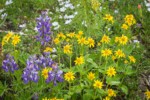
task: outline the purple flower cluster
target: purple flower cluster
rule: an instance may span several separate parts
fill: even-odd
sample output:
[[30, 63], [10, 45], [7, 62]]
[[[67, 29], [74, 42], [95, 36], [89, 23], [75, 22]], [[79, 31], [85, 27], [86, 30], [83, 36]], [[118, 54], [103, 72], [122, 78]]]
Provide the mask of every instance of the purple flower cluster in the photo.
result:
[[53, 64], [52, 67], [52, 71], [49, 71], [48, 74], [48, 78], [46, 79], [46, 83], [53, 82], [55, 86], [56, 84], [57, 86], [57, 81], [60, 82], [64, 81], [63, 80], [63, 76], [62, 78], [63, 71], [59, 70], [57, 64]]
[[42, 12], [42, 13], [39, 18], [36, 19], [37, 23], [37, 26], [36, 26], [38, 30], [39, 34], [37, 37], [37, 40], [41, 42], [41, 45], [45, 45], [46, 43], [50, 41], [51, 37], [50, 39], [51, 32], [52, 34], [50, 27], [52, 26], [50, 22], [50, 18], [48, 17], [47, 12]]
[[3, 60], [2, 64], [2, 68], [7, 72], [9, 72], [9, 71], [13, 73], [14, 73], [14, 70], [18, 70], [18, 67], [14, 59], [14, 57], [8, 54], [7, 56], [6, 54], [6, 58], [7, 59]]
[[26, 67], [23, 72], [22, 76], [24, 83], [28, 83], [29, 81], [38, 82], [39, 77], [38, 74], [38, 70], [40, 70], [39, 66], [38, 65], [38, 61], [39, 61], [37, 57], [35, 55], [28, 58], [30, 59], [27, 60], [27, 64]]
[[28, 58], [30, 59], [27, 60], [27, 64], [26, 67], [23, 72], [22, 77], [23, 80], [26, 85], [29, 81], [38, 82], [39, 78], [38, 72], [42, 69], [48, 67], [52, 68], [53, 69], [49, 72], [48, 79], [46, 81], [48, 84], [50, 81], [54, 81], [55, 85], [57, 80], [58, 81], [60, 82], [64, 80], [63, 79], [61, 76], [63, 72], [60, 70], [59, 70], [57, 66], [54, 66], [55, 64], [54, 60], [53, 62], [52, 60], [48, 55], [44, 55], [38, 56], [35, 55]]

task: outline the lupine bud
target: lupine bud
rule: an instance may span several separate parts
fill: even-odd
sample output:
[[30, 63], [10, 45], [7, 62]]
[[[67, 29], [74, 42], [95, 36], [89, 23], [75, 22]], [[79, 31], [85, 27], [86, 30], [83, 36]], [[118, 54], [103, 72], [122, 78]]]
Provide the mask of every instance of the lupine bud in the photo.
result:
[[51, 30], [51, 26], [50, 19], [47, 15], [47, 12], [42, 12], [41, 16], [40, 17], [36, 19], [37, 23], [37, 26], [36, 26], [38, 30], [39, 34], [40, 35], [36, 36], [37, 40], [41, 42], [41, 45], [45, 45], [46, 43], [50, 42], [50, 38], [51, 40], [50, 35], [52, 34]]
[[6, 54], [6, 58], [7, 59], [3, 60], [2, 64], [2, 68], [6, 71], [4, 72], [9, 72], [9, 71], [13, 73], [14, 73], [14, 70], [18, 70], [18, 66], [15, 61], [13, 56], [12, 56], [8, 54], [7, 56]]

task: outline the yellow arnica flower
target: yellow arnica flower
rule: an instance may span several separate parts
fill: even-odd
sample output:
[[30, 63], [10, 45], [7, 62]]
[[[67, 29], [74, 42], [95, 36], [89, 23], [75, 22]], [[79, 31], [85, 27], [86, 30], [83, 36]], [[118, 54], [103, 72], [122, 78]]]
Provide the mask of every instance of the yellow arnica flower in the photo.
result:
[[112, 53], [112, 51], [110, 49], [106, 49], [101, 51], [102, 55], [102, 56], [106, 57], [111, 55]]
[[54, 41], [55, 44], [59, 44], [60, 42], [59, 38], [55, 38]]
[[127, 26], [129, 25], [123, 24], [121, 28], [126, 30], [130, 27]]
[[65, 39], [66, 37], [61, 31], [58, 35], [57, 33], [57, 38], [60, 38]]
[[72, 38], [75, 36], [75, 33], [73, 32], [66, 35], [69, 37]]
[[121, 37], [115, 37], [115, 43], [119, 42], [120, 38]]
[[12, 37], [14, 33], [12, 32], [7, 32], [9, 33], [5, 35], [6, 42], [8, 42], [11, 37]]
[[78, 56], [74, 62], [75, 62], [75, 65], [80, 65], [84, 63], [84, 57], [82, 56], [79, 57]]
[[72, 45], [67, 44], [67, 46], [66, 44], [63, 48], [64, 53], [67, 54], [71, 54], [72, 52]]
[[114, 90], [110, 89], [108, 89], [107, 92], [108, 92], [108, 96], [111, 97], [116, 97], [116, 94]]
[[52, 48], [48, 47], [46, 47], [44, 51], [45, 52], [52, 52], [54, 50]]
[[113, 55], [112, 58], [112, 60], [115, 60], [116, 58], [117, 57]]
[[50, 100], [46, 97], [44, 98], [41, 99], [43, 100]]
[[125, 59], [125, 55], [122, 50], [118, 49], [119, 50], [115, 51], [115, 56], [119, 58], [124, 57]]
[[129, 62], [126, 60], [123, 62], [126, 64]]
[[42, 71], [42, 75], [44, 78], [45, 79], [49, 78], [48, 77], [48, 72], [52, 70], [52, 68], [44, 68]]
[[130, 62], [131, 62], [135, 63], [136, 61], [136, 60], [133, 56], [129, 56]]
[[98, 0], [91, 0], [92, 9], [93, 8], [96, 12], [98, 8], [99, 8], [100, 4]]
[[48, 100], [65, 100], [63, 99], [58, 99], [55, 97], [51, 99]]
[[90, 48], [94, 47], [95, 43], [95, 42], [92, 38], [88, 38], [88, 40], [87, 40]]
[[21, 40], [20, 41], [20, 36], [19, 35], [15, 35], [11, 38], [13, 39], [12, 42], [12, 43], [15, 47], [17, 43], [18, 44]]
[[7, 42], [7, 37], [5, 35], [2, 40], [2, 46], [4, 46]]
[[129, 27], [130, 26], [136, 23], [136, 21], [133, 15], [131, 13], [130, 15], [126, 15], [126, 17], [124, 18], [126, 25], [127, 23]]
[[95, 80], [93, 85], [94, 87], [95, 88], [102, 89], [103, 84], [104, 83], [98, 80]]
[[104, 19], [113, 23], [114, 22], [113, 18], [114, 17], [109, 14], [106, 14], [104, 18]]
[[78, 33], [80, 36], [83, 35], [83, 31], [79, 31]]
[[77, 34], [74, 36], [78, 39], [82, 38], [81, 37], [81, 35]]
[[103, 99], [104, 100], [110, 100], [110, 96], [109, 98], [108, 96]]
[[73, 81], [75, 77], [73, 73], [72, 72], [68, 72], [64, 75], [64, 79], [69, 82], [69, 81]]
[[87, 77], [88, 77], [89, 80], [91, 80], [95, 79], [95, 73], [90, 72]]
[[86, 45], [87, 43], [86, 39], [83, 37], [78, 39], [78, 44], [82, 45]]
[[109, 67], [107, 71], [107, 76], [111, 77], [116, 75], [116, 71], [114, 67]]
[[148, 89], [145, 93], [147, 99], [150, 99], [150, 91]]
[[69, 42], [70, 40], [70, 38], [66, 38], [66, 42]]
[[128, 37], [123, 35], [122, 35], [119, 40], [119, 43], [123, 45], [126, 45], [128, 41]]
[[101, 43], [99, 42], [98, 41], [97, 46], [101, 46]]
[[104, 34], [101, 40], [102, 43], [107, 43], [107, 45], [110, 41], [110, 40], [109, 36], [108, 36]]

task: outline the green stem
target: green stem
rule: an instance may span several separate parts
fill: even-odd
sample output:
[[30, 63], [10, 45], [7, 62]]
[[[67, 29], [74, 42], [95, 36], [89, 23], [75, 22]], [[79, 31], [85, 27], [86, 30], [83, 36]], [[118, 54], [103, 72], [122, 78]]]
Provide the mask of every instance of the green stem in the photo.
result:
[[70, 70], [72, 65], [71, 62], [72, 62], [71, 59], [71, 54], [70, 57]]
[[101, 57], [101, 50], [104, 50], [103, 49], [104, 45], [102, 43], [102, 49], [100, 50], [100, 58], [99, 58], [100, 60], [99, 67], [101, 64], [102, 55]]
[[96, 90], [95, 88], [94, 95], [94, 100], [96, 99]]
[[60, 65], [60, 61], [61, 57], [60, 59], [61, 55], [60, 51], [61, 45], [59, 43], [59, 50], [58, 48], [59, 56], [59, 63]]
[[[106, 62], [104, 67], [106, 68], [104, 68], [105, 70], [106, 73], [106, 69], [107, 61], [107, 56], [105, 59]], [[103, 82], [105, 78], [106, 75], [104, 74], [102, 81]]]

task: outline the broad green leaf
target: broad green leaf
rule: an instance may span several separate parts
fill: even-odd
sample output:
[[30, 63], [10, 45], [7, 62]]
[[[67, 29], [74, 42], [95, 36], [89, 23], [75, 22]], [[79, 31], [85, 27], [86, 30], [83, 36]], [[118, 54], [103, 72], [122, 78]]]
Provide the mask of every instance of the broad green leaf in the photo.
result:
[[92, 94], [88, 93], [84, 94], [83, 95], [83, 100], [91, 100], [92, 98]]
[[3, 95], [6, 90], [7, 92], [7, 85], [3, 85], [0, 81], [0, 96], [2, 96]]
[[106, 83], [110, 85], [118, 85], [122, 82], [120, 82], [120, 77], [115, 77], [117, 76], [113, 77], [107, 77], [106, 79]]
[[125, 72], [126, 75], [131, 75], [135, 73], [135, 70], [132, 69], [132, 66], [127, 66]]
[[88, 58], [87, 57], [87, 62], [91, 63], [93, 66], [93, 67], [98, 68], [98, 65], [92, 60], [94, 59]]
[[127, 86], [123, 85], [122, 84], [121, 89], [126, 95], [128, 94], [128, 90]]

